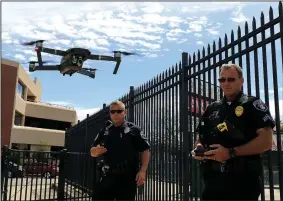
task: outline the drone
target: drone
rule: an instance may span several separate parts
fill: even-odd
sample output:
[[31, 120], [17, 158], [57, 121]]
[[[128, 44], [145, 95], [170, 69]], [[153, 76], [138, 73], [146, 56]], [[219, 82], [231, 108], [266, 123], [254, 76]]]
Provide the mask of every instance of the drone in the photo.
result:
[[[97, 69], [93, 68], [83, 68], [83, 63], [87, 60], [99, 60], [117, 62], [114, 69], [113, 74], [117, 74], [121, 61], [121, 55], [136, 55], [136, 53], [133, 53], [121, 51], [111, 51], [114, 53], [113, 57], [111, 56], [92, 54], [88, 49], [80, 48], [70, 48], [64, 51], [62, 50], [54, 49], [43, 47], [43, 42], [46, 40], [38, 40], [34, 41], [22, 43], [22, 45], [29, 46], [35, 45], [35, 49], [37, 56], [38, 61], [32, 61], [28, 62], [29, 64], [29, 72], [32, 72], [40, 70], [49, 70], [60, 71], [63, 76], [67, 75], [71, 76], [75, 73], [78, 73], [87, 76], [94, 79], [96, 74]], [[43, 65], [47, 61], [42, 61], [42, 57], [41, 52], [44, 52], [50, 54], [57, 55], [62, 57], [59, 65]]]

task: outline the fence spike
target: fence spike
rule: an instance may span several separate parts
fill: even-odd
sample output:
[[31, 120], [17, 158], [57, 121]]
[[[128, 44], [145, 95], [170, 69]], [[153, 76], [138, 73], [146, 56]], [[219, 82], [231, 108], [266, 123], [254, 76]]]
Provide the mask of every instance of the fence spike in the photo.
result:
[[264, 14], [265, 13], [261, 12], [261, 18], [264, 18]]
[[231, 42], [234, 41], [234, 31], [232, 29], [231, 34]]
[[238, 38], [242, 37], [241, 36], [241, 28], [242, 27], [238, 26]]
[[253, 18], [252, 27], [253, 30], [257, 29], [256, 28], [256, 22], [255, 18]]
[[208, 44], [207, 51], [208, 56], [210, 53], [210, 47], [211, 49], [210, 44]]
[[216, 49], [216, 43], [217, 42], [213, 41], [213, 50]]
[[282, 8], [283, 10], [282, 3], [280, 0], [278, 7], [279, 15], [280, 16], [281, 16], [283, 12], [281, 11], [283, 11]]
[[273, 20], [273, 9], [270, 5], [269, 14], [269, 19], [270, 17], [269, 21]]
[[220, 49], [222, 46], [222, 42], [221, 37], [219, 37], [219, 40], [218, 43]]
[[246, 34], [250, 31], [247, 30], [249, 30], [248, 23], [246, 20], [245, 25], [245, 32]]
[[228, 37], [226, 33], [225, 32], [224, 43], [227, 44], [228, 44]]
[[202, 59], [201, 58], [200, 50], [198, 50], [198, 54], [197, 57], [198, 55], [198, 60]]

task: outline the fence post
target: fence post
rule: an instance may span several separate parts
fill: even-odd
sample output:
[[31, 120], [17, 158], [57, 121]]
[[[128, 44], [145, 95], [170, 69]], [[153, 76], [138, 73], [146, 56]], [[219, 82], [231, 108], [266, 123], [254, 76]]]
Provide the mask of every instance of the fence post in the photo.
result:
[[1, 170], [1, 200], [6, 201], [7, 201], [7, 192], [8, 176], [8, 170], [7, 165], [8, 161], [7, 160], [7, 156], [9, 152], [9, 149], [7, 145], [6, 145], [1, 149], [3, 149], [2, 153], [1, 164], [2, 162], [1, 167], [2, 167]]
[[181, 100], [180, 101], [181, 105], [180, 103], [181, 122], [181, 133], [183, 136], [183, 174], [184, 172], [183, 179], [183, 200], [189, 200], [189, 169], [189, 159], [190, 149], [188, 131], [188, 68], [186, 67], [188, 64], [188, 53], [184, 52], [182, 54], [182, 67], [181, 82], [182, 88], [181, 86], [180, 96]]
[[134, 86], [130, 86], [130, 91], [129, 96], [130, 94], [129, 107], [129, 116], [128, 120], [131, 122], [134, 122], [135, 121], [134, 116]]
[[65, 170], [66, 157], [67, 151], [68, 150], [64, 149], [60, 151], [60, 158], [59, 169], [59, 173], [58, 186], [57, 197], [58, 201], [62, 201], [66, 199], [64, 197], [65, 187], [66, 169]]
[[84, 148], [84, 152], [87, 153], [88, 147], [87, 148], [88, 136], [88, 124], [89, 114], [87, 114], [87, 116], [85, 120], [85, 139]]
[[103, 107], [103, 109], [106, 108], [106, 104], [104, 102]]

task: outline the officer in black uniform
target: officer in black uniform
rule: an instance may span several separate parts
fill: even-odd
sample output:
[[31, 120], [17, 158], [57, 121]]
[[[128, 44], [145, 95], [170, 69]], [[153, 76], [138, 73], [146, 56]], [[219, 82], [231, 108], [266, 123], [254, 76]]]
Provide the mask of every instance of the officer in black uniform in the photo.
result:
[[201, 161], [201, 165], [205, 187], [202, 196], [203, 200], [258, 200], [261, 190], [260, 186], [261, 180], [260, 173], [261, 169], [260, 154], [272, 148], [272, 137], [275, 124], [268, 108], [261, 99], [251, 96], [245, 95], [241, 90], [244, 82], [241, 68], [234, 64], [226, 64], [221, 67], [219, 82], [224, 94], [224, 98], [209, 105], [203, 115], [198, 126], [197, 132], [200, 136], [196, 142], [196, 147], [191, 153], [194, 158]]
[[95, 185], [93, 199], [96, 200], [134, 200], [135, 198], [137, 186], [143, 185], [145, 181], [147, 168], [149, 161], [149, 150], [150, 146], [149, 143], [143, 134], [140, 128], [132, 123], [125, 121], [126, 112], [125, 109], [125, 105], [120, 101], [115, 101], [110, 104], [110, 113], [111, 121], [107, 121], [106, 125], [98, 134], [94, 140], [94, 142], [90, 151], [92, 157], [96, 157], [100, 165], [102, 174], [97, 184]]

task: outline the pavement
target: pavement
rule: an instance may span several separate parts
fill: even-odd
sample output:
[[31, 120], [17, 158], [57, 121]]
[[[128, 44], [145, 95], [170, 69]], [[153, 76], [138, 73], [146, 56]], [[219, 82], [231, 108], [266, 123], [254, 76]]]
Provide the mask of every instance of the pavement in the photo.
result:
[[[32, 178], [26, 177], [28, 178], [12, 179], [8, 179], [8, 189], [7, 196], [8, 200], [56, 200], [57, 194], [56, 187], [58, 183], [58, 178], [48, 179], [37, 177]], [[146, 183], [143, 189], [141, 188], [138, 189], [138, 193], [141, 192], [142, 194], [138, 196], [138, 200], [145, 200], [145, 195], [147, 195], [146, 200], [153, 200], [157, 201], [170, 200], [181, 200], [182, 188], [177, 184], [167, 182], [155, 181], [149, 178]], [[74, 188], [74, 186], [67, 185], [65, 189], [72, 195], [76, 195], [76, 197], [82, 197], [87, 196], [82, 194]], [[274, 194], [274, 200], [280, 200], [280, 193], [279, 189], [275, 185]], [[266, 185], [265, 194], [265, 200], [270, 200], [270, 189]], [[67, 197], [72, 197], [66, 193]], [[86, 200], [85, 198], [80, 200]], [[261, 200], [261, 197], [258, 198]]]

